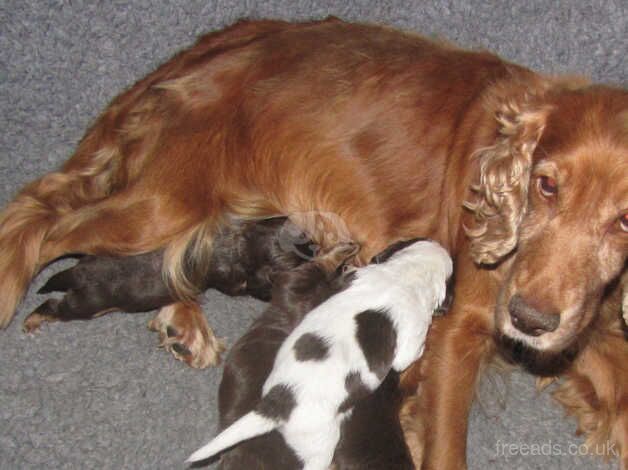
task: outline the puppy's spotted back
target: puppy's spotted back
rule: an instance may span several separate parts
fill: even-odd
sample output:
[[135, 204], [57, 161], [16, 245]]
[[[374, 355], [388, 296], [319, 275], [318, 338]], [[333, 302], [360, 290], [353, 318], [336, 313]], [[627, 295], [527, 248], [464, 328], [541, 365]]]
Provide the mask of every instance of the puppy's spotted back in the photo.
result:
[[420, 357], [433, 313], [445, 298], [447, 280], [452, 274], [452, 262], [446, 251], [435, 242], [419, 241], [399, 245], [380, 259], [380, 263], [339, 274], [348, 278], [348, 286], [310, 311], [283, 343], [277, 355], [273, 368], [264, 385], [261, 399], [256, 407], [224, 430], [215, 439], [191, 455], [189, 462], [204, 460], [242, 441], [277, 429], [302, 462], [304, 470], [326, 470], [330, 464], [339, 438], [341, 423], [355, 403], [374, 391], [382, 382], [390, 370], [402, 371]]

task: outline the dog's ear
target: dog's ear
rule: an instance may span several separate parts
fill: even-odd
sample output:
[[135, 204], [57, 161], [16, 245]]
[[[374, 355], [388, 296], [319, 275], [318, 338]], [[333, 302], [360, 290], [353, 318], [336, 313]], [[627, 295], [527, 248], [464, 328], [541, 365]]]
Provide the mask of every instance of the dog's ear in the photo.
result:
[[492, 145], [478, 150], [474, 155], [478, 162], [479, 170], [479, 178], [471, 187], [471, 199], [465, 202], [465, 207], [474, 213], [474, 225], [465, 228], [471, 242], [471, 255], [477, 264], [494, 264], [511, 252], [517, 246], [518, 228], [526, 209], [532, 157], [543, 131], [551, 107], [542, 105], [540, 99], [527, 96], [522, 103], [515, 99], [504, 100], [496, 106], [497, 134]]

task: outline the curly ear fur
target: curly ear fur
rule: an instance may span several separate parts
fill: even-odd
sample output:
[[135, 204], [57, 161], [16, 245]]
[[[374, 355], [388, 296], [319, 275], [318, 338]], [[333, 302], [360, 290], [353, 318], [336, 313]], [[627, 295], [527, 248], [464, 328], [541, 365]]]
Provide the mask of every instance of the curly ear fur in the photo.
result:
[[471, 254], [477, 264], [494, 264], [513, 250], [517, 246], [518, 228], [527, 207], [527, 194], [533, 153], [544, 129], [545, 121], [550, 108], [546, 105], [533, 106], [529, 97], [522, 104], [514, 100], [503, 101], [497, 108], [495, 115], [498, 125], [498, 134], [494, 144], [478, 150], [473, 157], [479, 159], [479, 181], [471, 187], [472, 199], [465, 202], [465, 207], [474, 213], [474, 227], [465, 227], [466, 232], [471, 241]]

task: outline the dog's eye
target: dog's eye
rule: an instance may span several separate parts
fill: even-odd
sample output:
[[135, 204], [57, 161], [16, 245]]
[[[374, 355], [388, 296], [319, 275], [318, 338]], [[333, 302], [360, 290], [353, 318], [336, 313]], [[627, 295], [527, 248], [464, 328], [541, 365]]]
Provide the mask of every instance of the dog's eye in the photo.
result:
[[619, 220], [619, 225], [622, 231], [628, 233], [628, 213], [625, 213]]
[[540, 193], [545, 197], [549, 198], [555, 196], [558, 192], [558, 185], [555, 179], [551, 177], [547, 176], [540, 176], [538, 179], [538, 188]]

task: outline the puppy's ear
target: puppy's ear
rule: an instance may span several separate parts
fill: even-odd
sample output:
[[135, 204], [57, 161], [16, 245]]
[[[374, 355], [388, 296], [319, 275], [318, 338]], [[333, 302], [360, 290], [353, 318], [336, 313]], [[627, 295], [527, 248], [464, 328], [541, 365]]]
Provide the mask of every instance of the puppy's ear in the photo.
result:
[[471, 188], [472, 192], [471, 200], [465, 201], [465, 207], [474, 213], [474, 223], [472, 227], [464, 227], [471, 242], [471, 254], [477, 264], [494, 264], [507, 255], [516, 247], [519, 225], [526, 210], [533, 153], [543, 132], [547, 116], [551, 110], [550, 106], [539, 104], [540, 100], [528, 97], [521, 103], [514, 99], [505, 100], [497, 105], [495, 115], [498, 125], [495, 141], [492, 145], [478, 150], [473, 157], [478, 160], [479, 178]]

